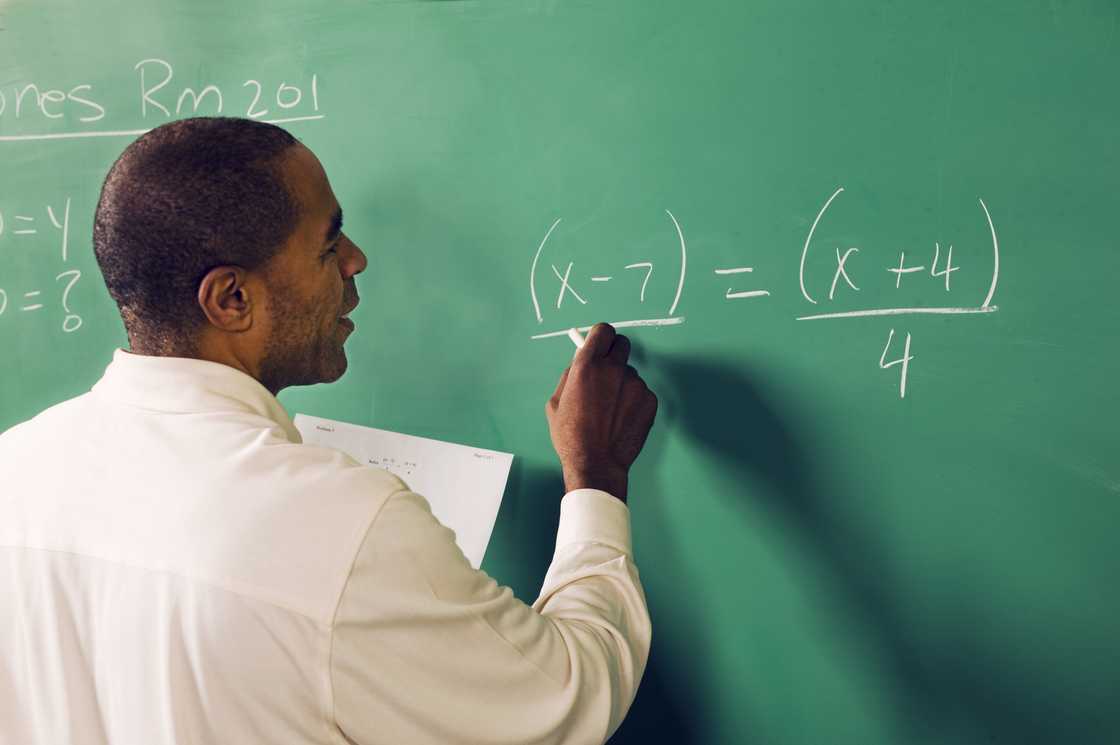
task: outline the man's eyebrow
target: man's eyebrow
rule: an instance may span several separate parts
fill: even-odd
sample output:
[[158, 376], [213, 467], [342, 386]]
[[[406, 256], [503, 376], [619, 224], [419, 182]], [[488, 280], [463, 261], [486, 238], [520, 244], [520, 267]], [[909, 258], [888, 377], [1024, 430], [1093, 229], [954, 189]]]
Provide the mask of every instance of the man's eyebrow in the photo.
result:
[[333, 214], [331, 224], [326, 237], [325, 244], [328, 244], [334, 241], [340, 234], [343, 222], [343, 214], [341, 208], [340, 208]]

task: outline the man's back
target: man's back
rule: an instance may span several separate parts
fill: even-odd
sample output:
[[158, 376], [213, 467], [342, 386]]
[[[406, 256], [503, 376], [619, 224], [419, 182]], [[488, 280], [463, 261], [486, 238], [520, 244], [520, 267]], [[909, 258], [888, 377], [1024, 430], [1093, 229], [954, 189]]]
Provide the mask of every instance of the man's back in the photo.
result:
[[253, 378], [216, 362], [135, 355], [118, 350], [106, 374], [90, 393], [67, 401], [0, 435], [0, 653], [0, 743], [98, 745], [113, 743], [584, 742], [604, 739], [619, 724], [631, 702], [649, 650], [649, 620], [629, 550], [628, 516], [622, 502], [591, 490], [565, 496], [556, 557], [534, 611], [467, 563], [448, 530], [432, 517], [425, 501], [388, 472], [359, 465], [340, 452], [299, 443], [299, 435], [274, 397]]
[[[147, 397], [144, 390], [119, 390], [123, 384], [144, 385], [140, 380], [111, 379], [0, 436], [0, 473], [5, 484], [0, 532], [0, 593], [8, 606], [0, 617], [0, 708], [7, 741], [65, 743], [144, 742], [153, 731], [166, 730], [167, 742], [272, 740], [278, 742], [325, 742], [323, 711], [330, 711], [330, 689], [317, 662], [329, 655], [328, 627], [358, 547], [378, 507], [403, 484], [389, 473], [347, 463], [340, 453], [291, 442], [281, 425], [237, 401], [231, 410], [220, 387], [188, 387]], [[230, 376], [212, 362], [177, 360], [206, 375]], [[218, 732], [191, 731], [200, 722], [211, 722]], [[268, 406], [267, 392], [261, 389], [260, 406]], [[346, 480], [362, 488], [339, 488]], [[30, 728], [12, 732], [13, 722]]]

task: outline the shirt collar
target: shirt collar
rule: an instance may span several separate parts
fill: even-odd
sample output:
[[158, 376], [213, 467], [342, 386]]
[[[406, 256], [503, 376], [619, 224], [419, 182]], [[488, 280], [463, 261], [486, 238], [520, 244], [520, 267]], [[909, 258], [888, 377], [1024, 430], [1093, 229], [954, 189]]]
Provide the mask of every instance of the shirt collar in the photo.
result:
[[117, 348], [101, 379], [92, 387], [93, 392], [137, 407], [159, 411], [181, 413], [197, 413], [217, 411], [239, 411], [261, 415], [275, 422], [291, 442], [299, 443], [303, 440], [288, 414], [276, 398], [258, 381], [248, 374], [228, 365], [201, 359], [142, 355]]

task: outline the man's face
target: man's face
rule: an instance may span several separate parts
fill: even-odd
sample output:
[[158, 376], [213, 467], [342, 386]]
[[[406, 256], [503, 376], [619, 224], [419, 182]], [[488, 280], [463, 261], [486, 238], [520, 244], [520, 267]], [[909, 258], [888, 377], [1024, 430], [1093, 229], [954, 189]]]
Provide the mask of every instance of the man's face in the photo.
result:
[[345, 318], [359, 302], [353, 276], [366, 268], [367, 260], [362, 251], [341, 232], [341, 210], [322, 167], [310, 150], [298, 144], [282, 155], [285, 178], [300, 208], [300, 221], [285, 246], [264, 268], [264, 282], [268, 288], [267, 307], [263, 309], [268, 330], [260, 365], [260, 381], [274, 393], [287, 386], [336, 381], [346, 371], [347, 361], [343, 345], [354, 329], [353, 323]]

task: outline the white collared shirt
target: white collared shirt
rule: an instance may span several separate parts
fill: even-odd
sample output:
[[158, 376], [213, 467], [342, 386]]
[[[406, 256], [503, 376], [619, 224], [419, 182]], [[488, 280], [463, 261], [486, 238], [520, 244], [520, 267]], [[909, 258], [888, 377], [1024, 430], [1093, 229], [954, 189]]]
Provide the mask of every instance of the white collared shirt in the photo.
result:
[[365, 466], [332, 449], [304, 444], [281, 405], [257, 380], [231, 367], [202, 360], [140, 356], [117, 349], [103, 377], [88, 393], [60, 404], [0, 435], [0, 743], [16, 745], [164, 745], [193, 743], [343, 743], [409, 745], [460, 743], [600, 743], [615, 731], [631, 704], [648, 657], [652, 629], [631, 548], [628, 507], [603, 491], [577, 490], [563, 496], [555, 553], [538, 598], [530, 607], [471, 565], [423, 499], [390, 473]]

